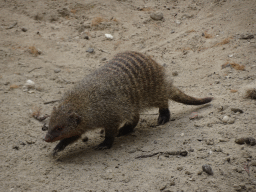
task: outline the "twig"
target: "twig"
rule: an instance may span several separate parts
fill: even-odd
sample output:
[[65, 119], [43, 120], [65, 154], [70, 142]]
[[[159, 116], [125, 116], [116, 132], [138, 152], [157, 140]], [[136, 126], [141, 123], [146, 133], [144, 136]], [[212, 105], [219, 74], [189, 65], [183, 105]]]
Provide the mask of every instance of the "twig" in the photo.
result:
[[45, 106], [47, 104], [54, 103], [59, 101], [61, 100], [54, 100], [50, 101], [44, 102]]
[[156, 155], [162, 152], [156, 152], [156, 153], [145, 155], [143, 155], [135, 157], [135, 159], [144, 158], [151, 157]]
[[109, 54], [110, 53], [101, 49], [98, 49], [99, 51], [104, 52]]
[[35, 119], [41, 122], [42, 121], [51, 116], [46, 114], [42, 116], [34, 115], [33, 116]]
[[143, 158], [151, 157], [159, 154], [162, 155], [168, 156], [169, 155], [176, 155], [187, 156], [188, 152], [186, 151], [168, 151], [164, 152], [158, 152], [151, 154], [138, 156], [134, 158], [136, 159]]
[[38, 67], [36, 68], [31, 69], [33, 70], [28, 71], [28, 73], [29, 73], [37, 69], [41, 69], [43, 67]]
[[14, 23], [14, 24], [7, 28], [5, 29], [11, 29], [17, 25], [17, 22]]

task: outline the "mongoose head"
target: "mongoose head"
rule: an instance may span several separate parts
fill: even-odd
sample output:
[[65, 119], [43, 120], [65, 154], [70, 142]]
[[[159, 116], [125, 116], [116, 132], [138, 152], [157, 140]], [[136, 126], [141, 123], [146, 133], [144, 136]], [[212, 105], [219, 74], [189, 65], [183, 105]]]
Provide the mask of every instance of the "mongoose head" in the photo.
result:
[[79, 131], [78, 126], [81, 122], [81, 117], [75, 112], [71, 109], [67, 107], [65, 107], [59, 106], [58, 108], [54, 107], [50, 118], [49, 124], [48, 131], [44, 139], [47, 142], [54, 142], [62, 139], [67, 138], [78, 135], [82, 135]]

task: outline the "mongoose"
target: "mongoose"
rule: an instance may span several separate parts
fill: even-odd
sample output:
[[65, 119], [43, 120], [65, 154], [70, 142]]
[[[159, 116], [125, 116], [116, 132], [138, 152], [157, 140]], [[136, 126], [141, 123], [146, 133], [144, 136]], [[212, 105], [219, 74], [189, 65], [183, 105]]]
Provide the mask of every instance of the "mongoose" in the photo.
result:
[[202, 98], [198, 99], [187, 95], [174, 86], [173, 87], [172, 81], [168, 79], [162, 66], [158, 64], [150, 57], [137, 52], [124, 52], [118, 54], [106, 64], [95, 71], [76, 84], [72, 89], [65, 93], [58, 107], [54, 107], [50, 118], [48, 132], [44, 139], [47, 142], [53, 142], [61, 140], [53, 150], [53, 155], [62, 150], [68, 145], [76, 141], [85, 131], [97, 128], [105, 128], [105, 140], [97, 148], [102, 149], [111, 148], [115, 137], [125, 135], [133, 131], [139, 120], [139, 113], [144, 109], [152, 107], [159, 108], [158, 124], [162, 125], [170, 120], [170, 112], [168, 108], [168, 99], [189, 105], [199, 105], [207, 103], [211, 101], [211, 97]]

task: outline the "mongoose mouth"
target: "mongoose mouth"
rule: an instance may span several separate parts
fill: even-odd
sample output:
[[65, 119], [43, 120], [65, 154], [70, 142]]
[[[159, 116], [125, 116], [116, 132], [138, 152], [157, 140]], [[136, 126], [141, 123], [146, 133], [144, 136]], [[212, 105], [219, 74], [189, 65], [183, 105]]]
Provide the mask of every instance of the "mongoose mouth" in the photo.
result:
[[53, 142], [63, 139], [64, 137], [55, 136], [55, 137], [47, 133], [44, 139], [44, 141], [49, 142]]
[[66, 136], [68, 135], [56, 136], [54, 136], [47, 133], [44, 139], [43, 140], [47, 142], [53, 142], [63, 139], [68, 138], [74, 136], [80, 135], [81, 134], [76, 134], [70, 135]]

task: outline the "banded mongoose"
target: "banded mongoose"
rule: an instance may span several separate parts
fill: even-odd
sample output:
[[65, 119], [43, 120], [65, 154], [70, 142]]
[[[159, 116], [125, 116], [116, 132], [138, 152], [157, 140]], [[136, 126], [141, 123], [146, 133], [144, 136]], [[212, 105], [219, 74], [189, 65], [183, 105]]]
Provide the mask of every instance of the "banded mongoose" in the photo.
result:
[[125, 135], [133, 131], [139, 120], [139, 113], [144, 109], [152, 107], [159, 108], [158, 124], [162, 125], [170, 120], [170, 112], [168, 108], [168, 99], [189, 105], [201, 105], [209, 102], [213, 99], [209, 97], [199, 99], [187, 95], [172, 85], [172, 81], [168, 79], [162, 66], [158, 64], [150, 57], [137, 52], [124, 52], [118, 54], [106, 64], [95, 71], [76, 84], [73, 88], [65, 93], [58, 107], [54, 107], [50, 118], [48, 132], [44, 139], [47, 142], [53, 142], [61, 140], [53, 150], [53, 155], [62, 150], [68, 145], [79, 139], [82, 134], [89, 130], [97, 128], [105, 128], [105, 140], [97, 148], [102, 149], [111, 148], [115, 137]]

